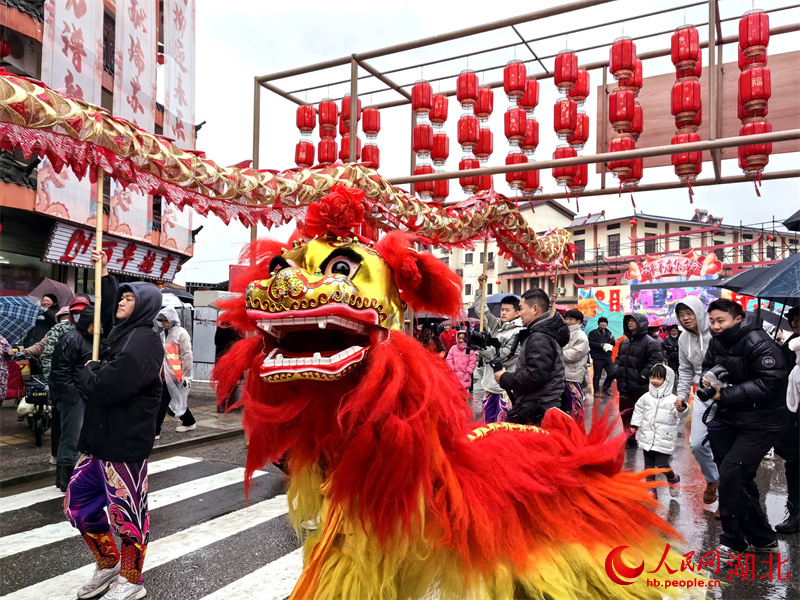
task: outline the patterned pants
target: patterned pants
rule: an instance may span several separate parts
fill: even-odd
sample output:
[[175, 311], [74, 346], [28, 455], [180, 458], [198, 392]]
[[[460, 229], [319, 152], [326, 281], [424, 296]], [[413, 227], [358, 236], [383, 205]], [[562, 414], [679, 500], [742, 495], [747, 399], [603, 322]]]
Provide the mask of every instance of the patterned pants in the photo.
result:
[[584, 395], [581, 383], [570, 381], [566, 381], [564, 394], [562, 398], [562, 410], [571, 416], [579, 425], [584, 425], [585, 414], [584, 413]]
[[120, 559], [120, 553], [115, 545], [112, 530], [121, 538], [121, 575], [133, 583], [140, 584], [143, 564], [149, 538], [149, 529], [147, 461], [127, 462], [111, 462], [84, 455], [78, 461], [69, 484], [64, 501], [64, 511], [71, 524], [79, 530], [96, 559], [98, 566], [104, 569], [114, 567]]
[[507, 414], [511, 407], [511, 403], [507, 393], [499, 394], [487, 393], [483, 401], [482, 410], [483, 421], [486, 423], [503, 422], [507, 422]]

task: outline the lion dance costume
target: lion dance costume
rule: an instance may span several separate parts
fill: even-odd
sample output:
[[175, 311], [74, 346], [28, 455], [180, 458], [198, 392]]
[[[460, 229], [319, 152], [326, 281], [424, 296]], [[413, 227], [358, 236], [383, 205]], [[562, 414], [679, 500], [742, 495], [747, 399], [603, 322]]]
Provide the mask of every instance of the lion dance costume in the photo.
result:
[[[363, 214], [356, 193], [341, 189], [309, 208], [305, 226], [305, 241], [295, 240], [289, 250], [270, 240], [257, 240], [243, 257], [250, 266], [234, 285], [242, 295], [222, 301], [222, 320], [251, 335], [238, 342], [219, 363], [214, 374], [220, 397], [225, 397], [245, 373], [244, 425], [249, 438], [248, 475], [288, 451], [289, 516], [298, 533], [307, 520], [316, 520], [319, 528], [305, 538], [305, 568], [290, 598], [422, 598], [434, 593], [443, 598], [658, 599], [671, 590], [646, 586], [645, 577], [616, 584], [605, 571], [609, 553], [620, 547], [656, 566], [675, 532], [656, 515], [642, 474], [622, 472], [624, 438], [612, 436], [611, 419], [599, 417], [588, 434], [563, 412], [549, 410], [541, 428], [507, 424], [473, 424], [464, 391], [447, 365], [401, 331], [406, 305], [416, 310], [454, 316], [462, 307], [461, 280], [433, 255], [412, 250], [413, 237], [395, 230], [374, 243], [349, 232]], [[671, 550], [666, 562], [674, 569], [680, 566], [681, 556]], [[671, 579], [687, 577], [679, 570]]]

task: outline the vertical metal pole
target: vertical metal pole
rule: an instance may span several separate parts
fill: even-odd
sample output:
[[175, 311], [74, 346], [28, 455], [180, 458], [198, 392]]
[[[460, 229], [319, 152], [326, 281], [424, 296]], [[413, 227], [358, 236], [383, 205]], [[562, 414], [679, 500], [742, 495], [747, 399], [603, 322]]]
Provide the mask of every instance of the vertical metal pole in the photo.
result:
[[351, 103], [350, 106], [350, 127], [349, 150], [349, 162], [354, 163], [358, 162], [357, 155], [358, 119], [358, 64], [354, 55], [351, 59], [351, 71], [350, 94]]
[[[716, 4], [715, 0], [708, 0], [708, 11], [709, 15], [708, 30], [709, 94], [709, 140], [715, 140], [717, 135], [716, 124], [717, 112], [718, 108], [716, 100], [717, 94], [717, 72], [715, 51], [716, 49]], [[716, 180], [719, 181], [721, 174], [720, 170], [721, 166], [718, 157], [718, 152], [714, 149], [711, 153]]]
[[[607, 152], [607, 129], [605, 121], [608, 114], [608, 95], [607, 86], [608, 66], [603, 66], [603, 92], [601, 100], [602, 104], [601, 110], [601, 114], [597, 116], [599, 124], [602, 132], [601, 137], [602, 146], [600, 152], [603, 153]], [[606, 165], [604, 161], [601, 165], [601, 187], [603, 190], [606, 186]]]
[[[95, 361], [99, 360], [99, 352], [102, 323], [101, 317], [102, 299], [101, 287], [102, 285], [102, 259], [99, 264], [95, 264], [95, 302], [94, 325], [92, 353], [92, 360]], [[95, 251], [102, 254], [103, 220], [103, 204], [104, 172], [100, 166], [97, 167], [96, 190], [96, 214]]]
[[[260, 96], [261, 86], [257, 79], [254, 79], [254, 102], [253, 125], [253, 144], [252, 153], [254, 170], [258, 169], [259, 163], [260, 135]], [[258, 233], [258, 227], [255, 223], [251, 225], [250, 234], [250, 239], [251, 243], [256, 241]], [[251, 265], [255, 265], [256, 257], [253, 251], [250, 258]]]
[[[486, 305], [486, 296], [487, 282], [485, 279], [481, 289], [482, 294], [481, 295], [480, 322], [480, 331], [484, 331], [484, 321]], [[484, 241], [482, 275], [487, 276], [488, 250], [488, 234]]]
[[[413, 177], [416, 167], [416, 154], [413, 149], [413, 131], [416, 125], [417, 119], [416, 113], [412, 110], [411, 113], [410, 140], [411, 138], [410, 146], [412, 149], [410, 153], [410, 173]], [[409, 328], [409, 335], [413, 336], [415, 332], [414, 327], [414, 311], [409, 306], [408, 310]], [[415, 187], [413, 183], [410, 186], [410, 193], [415, 195]]]

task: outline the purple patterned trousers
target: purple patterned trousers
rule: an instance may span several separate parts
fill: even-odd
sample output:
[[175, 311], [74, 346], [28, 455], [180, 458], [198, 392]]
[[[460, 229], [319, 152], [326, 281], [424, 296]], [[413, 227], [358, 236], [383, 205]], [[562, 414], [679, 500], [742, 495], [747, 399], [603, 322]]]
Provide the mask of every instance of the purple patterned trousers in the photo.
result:
[[71, 524], [82, 534], [101, 568], [115, 565], [119, 556], [111, 534], [112, 529], [122, 540], [122, 564], [121, 575], [134, 583], [139, 583], [144, 558], [149, 537], [149, 529], [147, 461], [125, 462], [112, 462], [85, 455], [79, 459], [71, 478], [64, 501], [64, 511]]

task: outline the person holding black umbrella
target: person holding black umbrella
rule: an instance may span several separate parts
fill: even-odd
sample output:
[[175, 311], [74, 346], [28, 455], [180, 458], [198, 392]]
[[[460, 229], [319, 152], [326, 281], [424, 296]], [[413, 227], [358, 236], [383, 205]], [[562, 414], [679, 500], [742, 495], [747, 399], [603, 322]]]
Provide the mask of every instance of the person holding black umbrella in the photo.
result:
[[[775, 527], [776, 532], [784, 534], [800, 532], [800, 431], [796, 400], [791, 401], [791, 388], [787, 393], [788, 418], [775, 446], [775, 451], [785, 462], [785, 474], [788, 493], [786, 509], [786, 519]], [[787, 313], [787, 319], [792, 328], [793, 333], [784, 343], [781, 348], [786, 361], [787, 373], [791, 374], [792, 370], [800, 368], [800, 362], [797, 351], [792, 349], [798, 345], [796, 340], [800, 340], [800, 307], [794, 307]]]

